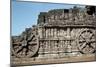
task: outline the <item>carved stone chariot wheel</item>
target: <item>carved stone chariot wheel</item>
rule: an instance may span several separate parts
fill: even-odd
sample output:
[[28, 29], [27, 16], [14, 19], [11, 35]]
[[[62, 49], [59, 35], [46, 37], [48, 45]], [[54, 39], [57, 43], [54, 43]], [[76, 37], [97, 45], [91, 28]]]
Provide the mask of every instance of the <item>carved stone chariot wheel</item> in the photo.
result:
[[22, 39], [17, 42], [12, 43], [12, 50], [13, 54], [17, 57], [26, 58], [26, 57], [30, 57], [34, 56], [37, 52], [39, 48], [38, 39], [39, 38], [34, 35], [32, 34], [34, 33], [29, 34], [29, 36], [28, 36], [27, 32], [23, 37], [24, 38], [20, 38]]
[[94, 53], [96, 49], [96, 43], [95, 36], [95, 32], [91, 31], [93, 30], [86, 29], [86, 30], [81, 31], [79, 35], [78, 42], [78, 47], [81, 53], [85, 54]]

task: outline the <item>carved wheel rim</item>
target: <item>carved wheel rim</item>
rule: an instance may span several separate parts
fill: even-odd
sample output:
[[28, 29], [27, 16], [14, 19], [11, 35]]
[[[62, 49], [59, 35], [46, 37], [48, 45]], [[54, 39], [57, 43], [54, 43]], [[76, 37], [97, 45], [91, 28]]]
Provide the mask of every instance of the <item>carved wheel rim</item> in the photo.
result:
[[[34, 42], [30, 40], [26, 39], [26, 37], [24, 37], [24, 39], [20, 42], [12, 43], [12, 50], [13, 54], [17, 57], [26, 58], [34, 56], [37, 52], [39, 48], [39, 44], [37, 43], [38, 41], [38, 37], [36, 37], [33, 39], [37, 42]], [[31, 38], [33, 38], [32, 36]]]
[[78, 39], [78, 47], [81, 53], [85, 54], [94, 53], [96, 48], [96, 46], [95, 33], [91, 30], [87, 30], [89, 29], [85, 30], [81, 31], [81, 32]]

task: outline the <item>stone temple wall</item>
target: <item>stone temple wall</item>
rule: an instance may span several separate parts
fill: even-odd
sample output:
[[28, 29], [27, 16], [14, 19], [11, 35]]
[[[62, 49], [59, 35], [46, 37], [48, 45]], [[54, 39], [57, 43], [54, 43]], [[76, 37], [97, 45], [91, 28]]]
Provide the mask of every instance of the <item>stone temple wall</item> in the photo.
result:
[[37, 25], [32, 26], [32, 28], [26, 28], [24, 32], [22, 32], [22, 34], [18, 36], [12, 36], [11, 54], [11, 61], [12, 65], [23, 65], [40, 64], [57, 63], [73, 62], [86, 61], [93, 61], [95, 60], [96, 46], [96, 19], [95, 6], [85, 6], [87, 7], [83, 8], [74, 7], [70, 9], [54, 9], [47, 12], [40, 12], [40, 14], [38, 16], [38, 20]]

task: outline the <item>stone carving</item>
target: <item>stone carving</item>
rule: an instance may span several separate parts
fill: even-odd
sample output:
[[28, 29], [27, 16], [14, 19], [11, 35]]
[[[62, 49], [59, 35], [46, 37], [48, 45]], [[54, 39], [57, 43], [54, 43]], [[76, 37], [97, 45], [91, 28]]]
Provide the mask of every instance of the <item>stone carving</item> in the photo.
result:
[[[19, 38], [23, 40], [19, 40], [18, 42], [14, 41], [16, 42], [13, 42], [12, 49], [13, 54], [17, 57], [31, 57], [35, 55], [39, 48], [39, 44], [37, 43], [38, 39], [38, 36], [37, 38], [36, 34], [33, 33], [31, 29], [30, 35], [28, 32], [29, 32], [26, 28], [26, 31], [21, 35], [22, 37], [23, 38]], [[28, 37], [28, 35], [29, 35], [29, 36]]]
[[[38, 17], [38, 23], [37, 25], [32, 27], [33, 28], [26, 29], [21, 35], [17, 36], [12, 36], [12, 43], [11, 47], [12, 55], [11, 57], [13, 57], [12, 62], [13, 60], [13, 64], [29, 64], [27, 63], [36, 64], [42, 64], [47, 63], [45, 62], [43, 63], [42, 61], [46, 60], [47, 62], [48, 63], [58, 63], [58, 61], [54, 62], [51, 60], [54, 60], [59, 59], [59, 60], [63, 58], [67, 58], [67, 61], [65, 62], [83, 61], [82, 59], [79, 59], [73, 60], [73, 59], [69, 60], [68, 61], [69, 56], [70, 58], [79, 57], [84, 58], [85, 56], [85, 60], [90, 61], [95, 60], [96, 46], [96, 32], [95, 34], [96, 28], [96, 15], [94, 10], [94, 6], [89, 6], [85, 8], [81, 8], [75, 7], [71, 9], [57, 9], [51, 10], [47, 12], [41, 12]], [[87, 57], [91, 57], [92, 55], [92, 60], [91, 58], [87, 60]], [[23, 58], [25, 60], [19, 60]], [[62, 60], [61, 62], [63, 62]], [[49, 62], [50, 61], [52, 62]]]
[[85, 30], [86, 29], [82, 30], [79, 36], [79, 41], [78, 39], [79, 43], [78, 46], [79, 44], [79, 50], [83, 53], [88, 53], [86, 54], [91, 53], [95, 52], [95, 47], [96, 43], [95, 38], [95, 32], [92, 30], [87, 29]]

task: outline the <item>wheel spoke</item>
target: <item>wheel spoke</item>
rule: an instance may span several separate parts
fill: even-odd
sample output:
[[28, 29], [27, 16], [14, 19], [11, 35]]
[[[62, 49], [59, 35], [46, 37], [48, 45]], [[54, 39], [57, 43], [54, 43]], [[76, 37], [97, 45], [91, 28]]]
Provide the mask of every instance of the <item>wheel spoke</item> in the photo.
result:
[[91, 42], [90, 47], [92, 47], [94, 50], [96, 46], [95, 47], [95, 42], [94, 44], [92, 43]]
[[13, 43], [13, 45], [19, 45], [23, 42], [15, 42], [17, 43]]
[[30, 49], [29, 50], [33, 52], [35, 52]]
[[24, 48], [22, 51], [24, 56], [26, 55], [26, 50], [28, 49]]
[[79, 43], [83, 43], [87, 41], [84, 40], [79, 40]]
[[29, 46], [28, 49], [33, 52], [33, 46]]
[[31, 45], [36, 44], [37, 44], [37, 42], [29, 42], [29, 44], [33, 44]]
[[81, 51], [84, 51], [84, 53], [88, 53], [89, 51], [89, 46], [87, 44], [86, 47]]
[[20, 47], [21, 46], [16, 45], [15, 47], [14, 45], [14, 49], [16, 49]]
[[80, 49], [84, 49], [86, 47], [86, 43], [82, 44], [82, 46], [80, 46]]
[[95, 50], [95, 49], [91, 47], [90, 49], [89, 47], [89, 52], [94, 52]]
[[14, 52], [18, 53], [24, 48], [20, 47]]
[[22, 51], [18, 52], [20, 53], [17, 53], [18, 56], [22, 55]]
[[93, 34], [90, 34], [89, 38], [91, 39], [93, 36]]
[[81, 39], [85, 40], [85, 39], [82, 34], [80, 35]]
[[92, 42], [90, 43], [93, 43], [97, 41], [94, 39], [89, 40]]

